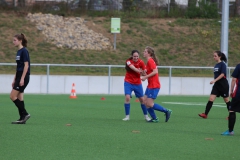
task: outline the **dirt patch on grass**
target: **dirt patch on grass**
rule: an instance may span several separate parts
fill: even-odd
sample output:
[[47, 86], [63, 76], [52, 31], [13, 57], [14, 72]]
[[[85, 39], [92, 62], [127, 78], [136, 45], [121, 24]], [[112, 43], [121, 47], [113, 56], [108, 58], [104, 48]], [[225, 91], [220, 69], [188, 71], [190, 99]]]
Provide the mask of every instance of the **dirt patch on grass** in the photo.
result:
[[[86, 23], [85, 23], [87, 27], [95, 32], [100, 33], [105, 37], [109, 38], [111, 43], [115, 42], [114, 41], [114, 35], [110, 32], [110, 28], [111, 26], [110, 21], [106, 20], [108, 19], [104, 17], [95, 17], [92, 19], [86, 19]], [[117, 34], [118, 40], [121, 40], [121, 34]], [[125, 26], [121, 26], [121, 30], [125, 28]]]

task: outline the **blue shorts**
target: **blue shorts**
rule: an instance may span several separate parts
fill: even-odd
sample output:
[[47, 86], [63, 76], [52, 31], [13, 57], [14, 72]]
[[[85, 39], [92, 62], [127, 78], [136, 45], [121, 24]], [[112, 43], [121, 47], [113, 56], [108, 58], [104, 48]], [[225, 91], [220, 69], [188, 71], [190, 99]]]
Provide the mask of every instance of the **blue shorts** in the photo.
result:
[[148, 98], [156, 99], [160, 90], [159, 88], [150, 88], [152, 89], [148, 88], [147, 88], [145, 92], [145, 94], [147, 97]]
[[142, 84], [137, 85], [126, 82], [124, 82], [124, 91], [125, 95], [130, 95], [130, 97], [133, 90], [134, 92], [136, 97], [138, 98], [143, 97], [143, 91]]

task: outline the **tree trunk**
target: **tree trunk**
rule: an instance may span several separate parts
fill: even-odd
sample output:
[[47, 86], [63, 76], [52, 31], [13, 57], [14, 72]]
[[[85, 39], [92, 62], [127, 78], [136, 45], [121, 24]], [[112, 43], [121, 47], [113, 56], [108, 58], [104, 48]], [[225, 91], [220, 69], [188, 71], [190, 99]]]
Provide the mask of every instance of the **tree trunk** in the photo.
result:
[[[79, 0], [78, 6], [82, 12], [85, 12], [87, 8], [86, 9], [86, 5], [87, 1], [85, 0]], [[90, 1], [89, 0], [89, 2], [90, 2]]]
[[240, 0], [235, 0], [235, 15], [236, 15], [240, 16]]
[[21, 7], [25, 7], [25, 0], [18, 0], [18, 2], [17, 6]]
[[170, 0], [170, 5], [171, 7], [175, 7], [175, 0]]
[[188, 7], [191, 7], [196, 6], [197, 2], [197, 0], [188, 0]]

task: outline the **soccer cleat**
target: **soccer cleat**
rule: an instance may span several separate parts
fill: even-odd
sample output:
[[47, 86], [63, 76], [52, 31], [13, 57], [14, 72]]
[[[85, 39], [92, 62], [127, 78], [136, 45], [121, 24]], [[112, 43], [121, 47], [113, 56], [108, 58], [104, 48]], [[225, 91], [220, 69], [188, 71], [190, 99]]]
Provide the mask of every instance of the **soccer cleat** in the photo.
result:
[[22, 121], [24, 120], [20, 119], [11, 123], [12, 124], [24, 124], [26, 123]]
[[200, 113], [202, 114], [198, 114], [199, 116], [205, 119], [207, 119], [207, 115], [204, 113]]
[[145, 119], [146, 121], [150, 121], [152, 119], [150, 117], [146, 116]]
[[159, 122], [158, 116], [156, 119], [152, 119], [146, 122], [150, 122], [155, 123]]
[[24, 123], [30, 118], [30, 114], [26, 115], [23, 117], [22, 123], [23, 122]]
[[128, 117], [123, 118], [125, 119], [121, 119], [124, 121], [129, 121], [131, 119]]
[[172, 110], [168, 109], [168, 112], [166, 113], [165, 114], [166, 117], [165, 122], [169, 122], [168, 121], [172, 113]]
[[230, 132], [228, 131], [230, 130], [228, 130], [224, 132], [220, 135], [229, 136], [233, 136], [234, 135], [234, 131]]

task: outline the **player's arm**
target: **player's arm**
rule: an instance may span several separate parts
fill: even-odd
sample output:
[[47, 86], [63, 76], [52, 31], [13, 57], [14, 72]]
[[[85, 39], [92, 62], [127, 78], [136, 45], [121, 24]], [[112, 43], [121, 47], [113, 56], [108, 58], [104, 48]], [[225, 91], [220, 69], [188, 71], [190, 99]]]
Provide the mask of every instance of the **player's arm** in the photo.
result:
[[142, 76], [146, 76], [147, 75], [146, 70], [142, 70], [141, 75]]
[[28, 70], [29, 66], [28, 61], [24, 62], [24, 68], [22, 76], [20, 82], [20, 86], [23, 86], [24, 84], [24, 79]]
[[216, 82], [225, 76], [224, 72], [223, 74], [222, 72], [217, 78], [210, 82], [210, 84], [212, 84]]
[[154, 69], [153, 70], [150, 74], [149, 74], [144, 77], [147, 77], [148, 78], [153, 76], [157, 74], [158, 73], [158, 69], [156, 68]]
[[146, 76], [147, 75], [146, 71], [147, 73], [146, 67], [143, 61], [141, 61], [140, 70], [143, 72], [139, 73], [142, 75], [140, 76]]
[[140, 80], [144, 81], [150, 77], [151, 77], [157, 74], [158, 73], [158, 69], [156, 68], [154, 69], [153, 70], [150, 74], [149, 74], [140, 78], [142, 79]]
[[138, 73], [142, 73], [142, 70], [137, 68], [133, 65], [128, 66], [134, 71]]
[[237, 80], [237, 78], [232, 77], [232, 79], [230, 89], [230, 94], [231, 96], [234, 90], [235, 85]]

